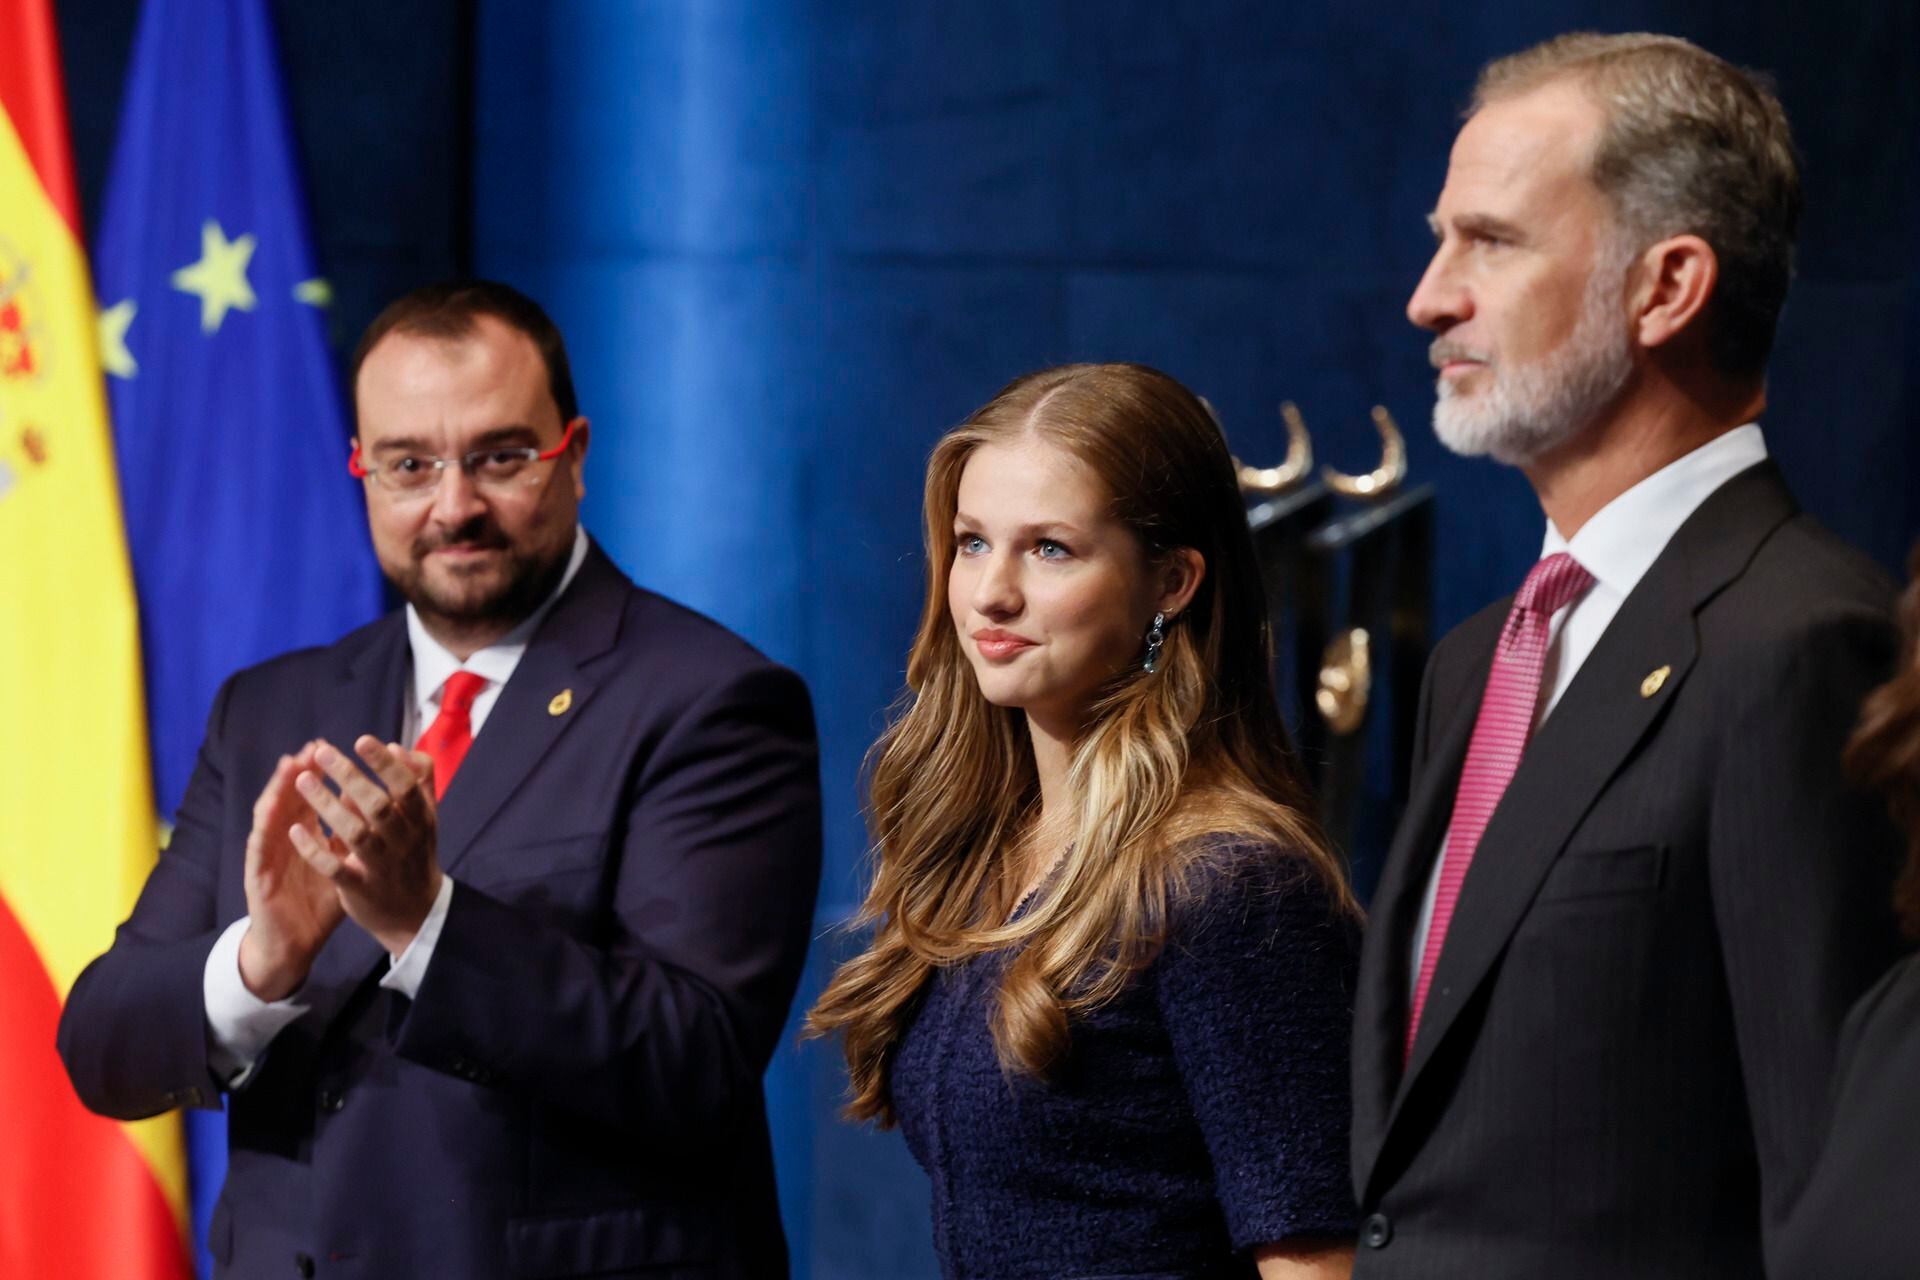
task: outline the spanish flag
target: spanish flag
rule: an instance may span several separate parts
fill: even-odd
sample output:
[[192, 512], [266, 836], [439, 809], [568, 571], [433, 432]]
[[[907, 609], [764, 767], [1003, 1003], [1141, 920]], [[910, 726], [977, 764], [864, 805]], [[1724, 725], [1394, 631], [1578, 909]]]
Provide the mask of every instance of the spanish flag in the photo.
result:
[[123, 531], [97, 343], [96, 312], [82, 241], [51, 0], [0, 0], [0, 1277], [133, 1280], [189, 1275], [183, 1236], [185, 1177], [177, 1117], [124, 1125], [86, 1112], [69, 1084], [54, 1045], [61, 1003], [83, 966], [107, 947], [155, 859], [155, 833], [142, 699], [137, 615]]

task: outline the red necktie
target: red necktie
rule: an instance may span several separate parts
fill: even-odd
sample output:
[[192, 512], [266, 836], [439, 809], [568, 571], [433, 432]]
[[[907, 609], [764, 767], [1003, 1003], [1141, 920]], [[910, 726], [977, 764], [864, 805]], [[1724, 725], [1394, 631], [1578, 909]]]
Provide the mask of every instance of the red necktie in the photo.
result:
[[1461, 774], [1446, 839], [1433, 910], [1415, 986], [1404, 1051], [1410, 1056], [1429, 988], [1467, 870], [1491, 816], [1516, 771], [1532, 731], [1553, 613], [1585, 594], [1595, 579], [1568, 554], [1562, 551], [1537, 562], [1516, 595], [1497, 646]]
[[478, 696], [490, 683], [485, 677], [462, 669], [452, 674], [443, 686], [439, 713], [430, 727], [417, 739], [416, 748], [433, 759], [436, 800], [441, 798], [472, 744], [471, 709]]

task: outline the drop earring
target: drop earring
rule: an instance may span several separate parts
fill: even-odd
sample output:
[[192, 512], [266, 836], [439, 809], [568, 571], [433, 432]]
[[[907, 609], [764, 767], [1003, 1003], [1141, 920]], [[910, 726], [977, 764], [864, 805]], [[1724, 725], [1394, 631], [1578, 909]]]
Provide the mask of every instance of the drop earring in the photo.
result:
[[1146, 650], [1143, 666], [1144, 671], [1150, 674], [1158, 672], [1160, 664], [1160, 656], [1165, 637], [1166, 616], [1164, 612], [1156, 612], [1146, 638]]

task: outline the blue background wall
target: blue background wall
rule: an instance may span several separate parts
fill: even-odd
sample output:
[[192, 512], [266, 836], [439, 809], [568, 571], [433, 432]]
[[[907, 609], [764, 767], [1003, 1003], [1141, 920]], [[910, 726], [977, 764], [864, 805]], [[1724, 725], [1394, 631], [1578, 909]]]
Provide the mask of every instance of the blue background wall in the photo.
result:
[[[821, 719], [830, 852], [810, 994], [846, 942], [827, 932], [857, 900], [862, 840], [854, 775], [897, 689], [921, 587], [917, 519], [921, 465], [932, 440], [1018, 371], [1066, 359], [1140, 359], [1164, 367], [1213, 399], [1243, 457], [1274, 461], [1283, 447], [1275, 403], [1298, 400], [1324, 459], [1357, 471], [1374, 456], [1366, 408], [1383, 401], [1408, 428], [1415, 475], [1440, 486], [1435, 619], [1442, 628], [1515, 585], [1538, 549], [1540, 514], [1516, 473], [1449, 457], [1431, 441], [1425, 341], [1400, 315], [1430, 244], [1423, 225], [1474, 69], [1487, 58], [1573, 27], [1669, 29], [1775, 75], [1805, 152], [1809, 204], [1798, 280], [1776, 360], [1768, 439], [1807, 506], [1893, 568], [1920, 527], [1920, 192], [1920, 10], [1902, 0], [1663, 0], [1430, 5], [1012, 0], [898, 4], [866, 0], [333, 0], [275, 4], [343, 341], [399, 288], [473, 265], [542, 297], [569, 336], [584, 403], [597, 424], [589, 470], [589, 524], [635, 577], [719, 616], [808, 677]], [[837, 1123], [838, 1059], [829, 1047], [791, 1046], [769, 1076], [796, 1272], [815, 1279], [930, 1277], [924, 1182], [896, 1141]], [[78, 156], [90, 208], [112, 126], [135, 0], [61, 0]]]

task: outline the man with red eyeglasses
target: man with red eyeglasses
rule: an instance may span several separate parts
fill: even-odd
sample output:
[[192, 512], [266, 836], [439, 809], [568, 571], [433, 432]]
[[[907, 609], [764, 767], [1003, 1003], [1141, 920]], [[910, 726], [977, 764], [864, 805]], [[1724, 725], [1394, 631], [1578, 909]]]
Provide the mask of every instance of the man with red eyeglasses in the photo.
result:
[[231, 1165], [209, 1241], [221, 1275], [786, 1275], [760, 1080], [784, 1022], [806, 948], [819, 868], [817, 749], [805, 686], [716, 624], [633, 585], [579, 527], [588, 423], [579, 415], [561, 335], [535, 302], [500, 284], [428, 286], [396, 301], [373, 322], [353, 358], [357, 434], [349, 467], [363, 480], [376, 556], [407, 608], [322, 649], [294, 653], [233, 676], [220, 693], [173, 838], [111, 948], [81, 976], [67, 1004], [59, 1039], [76, 1090], [94, 1110], [123, 1119], [227, 1101]]

